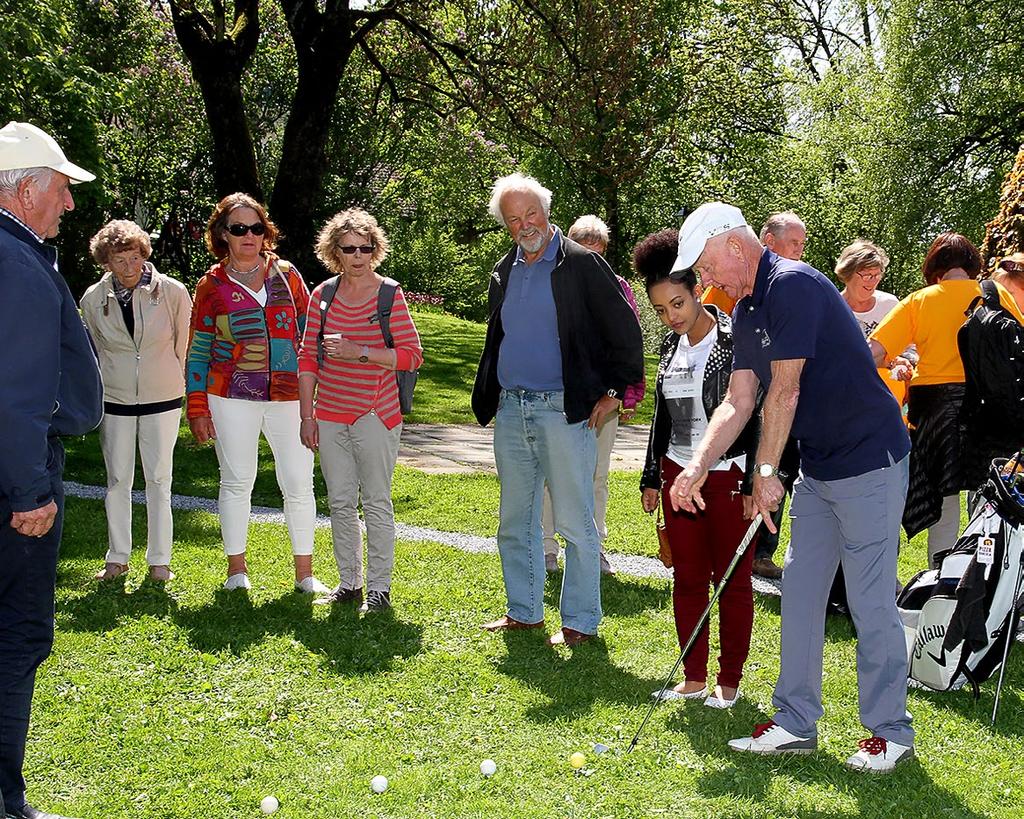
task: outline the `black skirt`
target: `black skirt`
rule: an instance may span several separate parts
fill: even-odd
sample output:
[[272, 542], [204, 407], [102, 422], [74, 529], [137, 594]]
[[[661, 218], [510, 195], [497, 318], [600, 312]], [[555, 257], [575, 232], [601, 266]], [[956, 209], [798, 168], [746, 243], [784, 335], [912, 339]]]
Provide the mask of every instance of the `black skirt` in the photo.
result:
[[939, 521], [943, 497], [957, 494], [966, 487], [962, 456], [960, 415], [966, 387], [961, 383], [933, 385], [911, 386], [908, 392], [908, 419], [911, 425], [910, 434], [911, 442], [909, 487], [902, 522], [908, 539]]

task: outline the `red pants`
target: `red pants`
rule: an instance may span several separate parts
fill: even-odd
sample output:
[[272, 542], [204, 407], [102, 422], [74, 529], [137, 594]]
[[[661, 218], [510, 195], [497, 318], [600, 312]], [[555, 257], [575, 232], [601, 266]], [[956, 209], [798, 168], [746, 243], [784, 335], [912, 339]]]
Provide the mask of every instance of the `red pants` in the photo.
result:
[[[678, 639], [682, 648], [692, 632], [709, 600], [709, 586], [719, 583], [749, 525], [742, 517], [743, 506], [739, 488], [743, 473], [736, 466], [727, 471], [711, 471], [701, 490], [707, 508], [695, 515], [683, 511], [673, 512], [667, 491], [682, 468], [668, 458], [662, 458], [663, 489], [662, 496], [663, 510], [671, 547], [674, 574], [673, 601]], [[719, 598], [720, 657], [717, 684], [726, 687], [738, 687], [742, 676], [742, 669], [749, 652], [753, 619], [753, 602], [751, 576], [755, 547], [751, 543]], [[709, 647], [708, 628], [706, 624], [684, 661], [685, 679], [691, 681], [706, 681]]]

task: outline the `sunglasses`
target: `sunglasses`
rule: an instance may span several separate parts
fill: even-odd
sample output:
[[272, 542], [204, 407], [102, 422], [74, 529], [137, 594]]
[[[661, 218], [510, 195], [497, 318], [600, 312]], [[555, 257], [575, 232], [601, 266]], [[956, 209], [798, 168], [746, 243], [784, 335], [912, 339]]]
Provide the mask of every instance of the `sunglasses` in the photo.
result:
[[1024, 272], [1024, 264], [1010, 260], [1004, 260], [999, 263], [999, 268], [1006, 272], [1011, 273], [1011, 274]]
[[240, 237], [244, 236], [251, 231], [254, 236], [263, 236], [266, 232], [266, 227], [262, 222], [258, 222], [251, 225], [247, 225], [243, 223], [236, 223], [227, 225], [227, 231], [232, 235], [236, 237]]
[[358, 251], [364, 255], [371, 255], [375, 249], [375, 245], [369, 245], [356, 246], [354, 245], [338, 246], [339, 250], [346, 255], [350, 255], [354, 254]]

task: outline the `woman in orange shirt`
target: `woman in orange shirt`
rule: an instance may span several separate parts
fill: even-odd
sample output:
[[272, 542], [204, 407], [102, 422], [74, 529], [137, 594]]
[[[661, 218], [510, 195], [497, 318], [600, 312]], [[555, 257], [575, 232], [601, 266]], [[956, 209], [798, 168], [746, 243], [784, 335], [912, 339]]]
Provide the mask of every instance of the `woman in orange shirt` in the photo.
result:
[[[927, 286], [907, 296], [889, 313], [872, 334], [869, 341], [877, 366], [888, 366], [896, 355], [910, 344], [915, 344], [920, 360], [911, 377], [908, 392], [908, 413], [912, 444], [909, 488], [902, 522], [909, 538], [928, 527], [928, 563], [934, 567], [936, 553], [952, 546], [959, 532], [960, 514], [959, 493], [965, 486], [959, 423], [959, 415], [965, 392], [965, 375], [957, 344], [957, 332], [964, 321], [964, 313], [971, 301], [980, 294], [980, 252], [967, 238], [954, 232], [938, 235], [926, 255], [922, 272]], [[1020, 311], [1008, 291], [999, 290], [1003, 305], [1021, 319]]]

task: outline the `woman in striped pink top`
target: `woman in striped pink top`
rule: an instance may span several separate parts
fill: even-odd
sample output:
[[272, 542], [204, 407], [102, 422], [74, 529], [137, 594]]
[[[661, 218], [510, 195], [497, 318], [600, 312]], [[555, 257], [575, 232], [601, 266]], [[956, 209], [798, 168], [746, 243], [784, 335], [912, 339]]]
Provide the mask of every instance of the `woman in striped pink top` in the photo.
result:
[[[336, 276], [317, 287], [311, 295], [303, 342], [299, 356], [299, 389], [302, 444], [319, 452], [331, 509], [333, 546], [340, 577], [339, 586], [317, 603], [363, 602], [362, 540], [357, 509], [361, 497], [367, 533], [366, 599], [360, 611], [376, 611], [389, 608], [395, 537], [391, 484], [397, 458], [402, 421], [395, 370], [417, 370], [423, 358], [420, 340], [400, 287], [396, 288], [390, 319], [393, 348], [385, 344], [378, 311], [378, 292], [385, 279], [375, 271], [387, 254], [388, 240], [373, 216], [356, 207], [335, 215], [319, 233], [317, 256]], [[337, 282], [333, 300], [324, 294]], [[320, 354], [321, 325], [323, 342]]]

